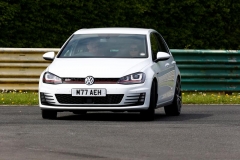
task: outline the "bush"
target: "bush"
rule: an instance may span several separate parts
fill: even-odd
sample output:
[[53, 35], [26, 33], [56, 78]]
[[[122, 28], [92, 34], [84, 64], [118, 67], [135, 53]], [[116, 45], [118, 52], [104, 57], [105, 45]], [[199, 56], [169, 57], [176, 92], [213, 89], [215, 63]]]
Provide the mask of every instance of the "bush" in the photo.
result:
[[0, 47], [29, 48], [60, 48], [67, 38], [75, 31], [81, 28], [106, 27], [130, 27], [153, 28], [159, 31], [166, 40], [170, 48], [179, 49], [187, 48], [196, 49], [240, 49], [240, 33], [239, 24], [240, 20], [239, 15], [240, 5], [240, 1], [232, 0], [184, 0], [180, 1], [176, 0], [133, 0], [129, 1], [117, 0], [113, 1], [103, 0], [93, 1], [95, 0], [83, 1], [74, 0], [72, 1], [50, 0], [38, 0], [34, 1], [20, 0], [10, 0], [0, 2], [0, 9], [2, 13], [0, 17], [0, 26], [1, 30], [0, 39]]

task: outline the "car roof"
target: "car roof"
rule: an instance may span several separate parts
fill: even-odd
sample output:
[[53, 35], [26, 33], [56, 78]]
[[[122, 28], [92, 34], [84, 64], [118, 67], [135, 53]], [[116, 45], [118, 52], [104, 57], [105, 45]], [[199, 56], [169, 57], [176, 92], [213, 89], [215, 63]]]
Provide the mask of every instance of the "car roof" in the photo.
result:
[[99, 34], [105, 34], [103, 33], [112, 34], [116, 33], [119, 34], [143, 34], [145, 35], [152, 31], [154, 31], [153, 29], [139, 28], [91, 28], [87, 29], [81, 29], [75, 32], [74, 34], [96, 34], [94, 33]]

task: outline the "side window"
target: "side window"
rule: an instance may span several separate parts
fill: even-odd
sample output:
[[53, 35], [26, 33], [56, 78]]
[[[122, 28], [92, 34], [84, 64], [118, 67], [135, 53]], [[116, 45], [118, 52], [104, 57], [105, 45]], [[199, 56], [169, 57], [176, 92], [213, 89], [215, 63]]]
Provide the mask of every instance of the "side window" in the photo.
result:
[[152, 34], [150, 35], [150, 39], [151, 43], [150, 41], [151, 44], [152, 58], [154, 61], [156, 59], [157, 53], [159, 50], [158, 43], [156, 38], [154, 34]]
[[160, 47], [160, 51], [164, 52], [169, 53], [168, 47], [166, 47], [166, 44], [161, 35], [156, 33], [156, 36], [158, 40]]

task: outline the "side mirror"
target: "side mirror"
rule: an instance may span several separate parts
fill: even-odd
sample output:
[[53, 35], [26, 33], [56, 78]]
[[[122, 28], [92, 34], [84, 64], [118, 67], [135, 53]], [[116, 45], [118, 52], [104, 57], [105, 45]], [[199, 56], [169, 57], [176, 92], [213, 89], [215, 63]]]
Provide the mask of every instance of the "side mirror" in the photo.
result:
[[157, 59], [153, 61], [155, 62], [168, 60], [171, 56], [169, 55], [171, 54], [169, 54], [165, 52], [158, 52], [157, 55]]
[[54, 59], [55, 55], [55, 53], [53, 52], [47, 52], [43, 55], [43, 59], [52, 61]]

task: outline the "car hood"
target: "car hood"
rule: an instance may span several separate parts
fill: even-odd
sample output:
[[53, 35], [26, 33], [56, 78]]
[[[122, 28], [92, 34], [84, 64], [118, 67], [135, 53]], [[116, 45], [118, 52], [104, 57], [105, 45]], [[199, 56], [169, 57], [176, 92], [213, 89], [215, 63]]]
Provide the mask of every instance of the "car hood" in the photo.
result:
[[111, 78], [109, 77], [118, 78], [132, 73], [139, 72], [150, 63], [148, 59], [123, 59], [107, 58], [109, 59], [101, 58], [73, 58], [75, 59], [68, 58], [70, 59], [64, 58], [55, 58], [53, 62], [49, 65], [48, 70], [50, 72], [60, 77], [85, 77], [90, 76], [102, 78]]

